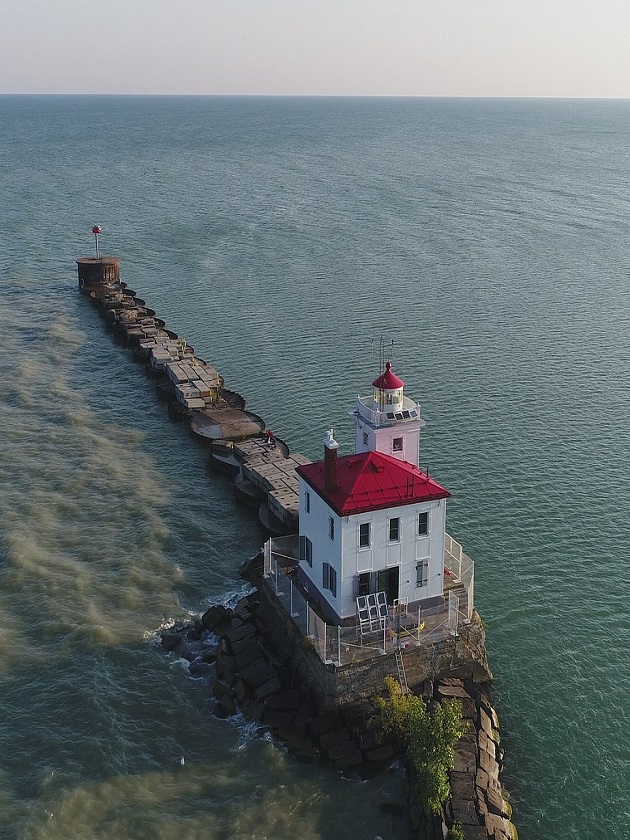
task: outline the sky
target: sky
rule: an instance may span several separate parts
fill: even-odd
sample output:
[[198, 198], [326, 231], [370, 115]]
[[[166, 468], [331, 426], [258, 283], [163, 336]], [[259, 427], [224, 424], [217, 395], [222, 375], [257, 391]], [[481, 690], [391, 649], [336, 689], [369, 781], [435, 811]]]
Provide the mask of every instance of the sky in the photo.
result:
[[0, 0], [0, 93], [63, 93], [431, 96], [630, 97], [630, 0], [379, 0], [99, 0]]

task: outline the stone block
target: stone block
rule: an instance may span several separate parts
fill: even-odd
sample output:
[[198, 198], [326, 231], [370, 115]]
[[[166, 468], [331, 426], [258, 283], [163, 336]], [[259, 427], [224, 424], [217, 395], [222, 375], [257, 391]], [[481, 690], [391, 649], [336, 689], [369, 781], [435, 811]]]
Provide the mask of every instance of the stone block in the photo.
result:
[[367, 750], [365, 753], [366, 760], [370, 762], [385, 761], [394, 758], [394, 751], [391, 744], [386, 744], [371, 750]]
[[344, 728], [332, 731], [324, 733], [317, 739], [320, 747], [323, 751], [327, 752], [333, 747], [349, 741], [348, 731]]
[[508, 840], [513, 837], [513, 827], [509, 820], [501, 816], [489, 813], [485, 818], [485, 823], [488, 834], [496, 840]]
[[463, 831], [465, 840], [488, 840], [488, 833], [486, 827], [484, 826], [463, 825]]
[[254, 692], [255, 699], [261, 702], [263, 701], [271, 695], [281, 690], [281, 686], [279, 681], [275, 675], [266, 682], [260, 686], [257, 687]]
[[480, 750], [483, 750], [488, 753], [491, 757], [496, 759], [496, 747], [495, 743], [492, 739], [488, 737], [484, 731], [481, 731], [478, 733], [479, 745]]
[[329, 759], [333, 762], [342, 758], [349, 753], [354, 753], [356, 746], [355, 742], [351, 740], [347, 740], [340, 743], [338, 743], [325, 750]]
[[343, 770], [358, 766], [363, 763], [363, 758], [361, 752], [352, 741], [342, 756], [333, 761], [333, 768], [337, 770]]
[[297, 710], [293, 719], [293, 725], [298, 727], [310, 724], [313, 718], [314, 714], [313, 710], [310, 704], [304, 703]]
[[282, 728], [291, 726], [293, 716], [291, 712], [275, 710], [267, 708], [266, 707], [263, 716], [263, 722], [271, 728], [277, 730]]
[[474, 801], [462, 800], [453, 797], [452, 802], [452, 809], [454, 820], [461, 822], [464, 825], [479, 825], [479, 820]]
[[258, 721], [262, 721], [264, 710], [263, 704], [248, 697], [243, 701], [242, 708], [243, 714], [250, 719]]
[[330, 732], [339, 729], [342, 725], [340, 715], [335, 711], [317, 716], [311, 720], [311, 727], [313, 734], [316, 738], [327, 732]]
[[241, 676], [243, 681], [255, 688], [259, 687], [272, 678], [277, 678], [275, 670], [261, 657], [259, 657], [241, 670]]
[[208, 631], [213, 632], [223, 623], [228, 619], [229, 614], [226, 608], [221, 605], [216, 605], [209, 608], [203, 615], [201, 619], [204, 626]]
[[479, 754], [479, 765], [488, 775], [491, 779], [498, 780], [499, 774], [499, 767], [494, 757], [481, 748]]
[[178, 646], [182, 640], [180, 634], [170, 633], [163, 633], [161, 637], [161, 645], [168, 651], [175, 651]]
[[234, 658], [237, 670], [241, 671], [251, 663], [258, 659], [262, 659], [262, 655], [258, 645], [254, 643], [250, 643], [242, 649], [234, 652]]
[[272, 709], [295, 712], [300, 706], [301, 699], [298, 690], [288, 690], [269, 697], [265, 704], [267, 708]]
[[490, 787], [485, 791], [485, 796], [487, 804], [487, 809], [490, 813], [510, 819], [512, 812], [511, 805], [503, 799], [502, 793], [494, 788]]
[[468, 745], [457, 745], [454, 751], [454, 765], [453, 769], [457, 772], [469, 773], [474, 774], [477, 768], [477, 757], [476, 748]]
[[452, 795], [453, 799], [465, 801], [474, 801], [475, 797], [475, 777], [473, 773], [467, 773], [452, 771], [450, 776]]
[[483, 708], [480, 708], [479, 713], [479, 729], [485, 733], [488, 738], [492, 738], [492, 724], [490, 716], [486, 712]]

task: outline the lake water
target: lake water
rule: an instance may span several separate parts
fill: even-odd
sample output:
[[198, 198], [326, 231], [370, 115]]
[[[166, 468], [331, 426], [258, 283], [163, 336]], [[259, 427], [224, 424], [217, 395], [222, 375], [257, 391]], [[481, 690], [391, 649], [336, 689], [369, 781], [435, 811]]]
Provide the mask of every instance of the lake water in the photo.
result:
[[521, 840], [579, 840], [630, 836], [628, 695], [630, 507], [629, 102], [366, 99], [0, 97], [0, 421], [0, 836], [20, 840], [97, 838], [373, 840], [400, 837], [401, 824], [378, 810], [379, 800], [401, 796], [402, 780], [396, 771], [364, 784], [296, 760], [245, 721], [214, 719], [208, 686], [155, 646], [160, 626], [246, 592], [236, 570], [262, 543], [253, 514], [235, 505], [227, 482], [207, 472], [203, 451], [167, 416], [150, 383], [76, 290], [75, 258], [92, 253], [91, 225], [102, 224], [101, 250], [121, 257], [123, 277], [293, 448], [319, 458], [325, 430], [332, 425], [344, 453], [353, 445], [348, 410], [377, 374], [379, 339], [393, 345], [394, 366], [426, 417], [420, 462], [452, 492], [447, 527], [476, 561], [476, 602], [485, 622], [507, 754], [506, 776]]

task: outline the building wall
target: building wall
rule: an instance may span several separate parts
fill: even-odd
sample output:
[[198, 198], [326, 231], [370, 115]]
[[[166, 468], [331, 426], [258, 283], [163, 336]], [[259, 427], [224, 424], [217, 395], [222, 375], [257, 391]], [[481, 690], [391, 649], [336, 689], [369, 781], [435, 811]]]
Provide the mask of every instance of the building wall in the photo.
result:
[[[399, 567], [399, 583], [398, 597], [411, 603], [440, 596], [443, 592], [444, 542], [446, 500], [419, 503], [344, 517], [340, 517], [299, 477], [299, 510], [300, 536], [308, 538], [312, 546], [312, 566], [301, 561], [300, 568], [339, 620], [356, 615], [356, 598], [359, 593], [359, 575], [370, 575], [369, 592], [378, 591], [378, 572]], [[324, 583], [323, 563], [328, 563], [336, 574], [336, 596]], [[370, 547], [360, 547], [360, 525], [370, 523]], [[418, 534], [418, 514], [427, 512], [429, 531], [425, 537]], [[417, 586], [417, 564], [423, 561], [427, 562], [426, 585]], [[392, 518], [399, 518], [399, 538], [396, 542], [389, 539], [389, 525]], [[330, 519], [334, 522], [334, 539], [330, 538]]]
[[[376, 428], [369, 423], [356, 411], [352, 415], [356, 428], [355, 451], [359, 453], [370, 451], [378, 451], [419, 467], [420, 422], [406, 421]], [[393, 441], [402, 437], [403, 449], [394, 449]]]
[[[406, 599], [409, 603], [442, 595], [443, 587], [445, 512], [447, 507], [444, 500], [425, 502], [350, 516], [343, 518], [341, 618], [356, 615], [356, 601], [359, 575], [373, 573], [378, 577], [378, 571], [399, 567], [399, 598]], [[428, 512], [429, 532], [427, 536], [418, 536], [418, 514]], [[426, 586], [417, 586], [417, 563], [428, 561]], [[360, 525], [364, 523], [370, 523], [370, 547], [360, 547]], [[398, 541], [389, 541], [389, 523], [392, 518], [399, 518], [400, 532]]]

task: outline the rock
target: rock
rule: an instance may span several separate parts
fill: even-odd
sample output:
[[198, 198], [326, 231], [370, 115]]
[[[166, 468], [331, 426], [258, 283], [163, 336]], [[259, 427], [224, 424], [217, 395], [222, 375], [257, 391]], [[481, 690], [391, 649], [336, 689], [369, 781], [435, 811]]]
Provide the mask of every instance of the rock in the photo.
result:
[[453, 800], [469, 801], [472, 802], [475, 800], [475, 777], [473, 773], [467, 773], [452, 771], [450, 775], [451, 788]]
[[282, 687], [279, 681], [274, 674], [268, 681], [255, 689], [254, 694], [255, 697], [260, 703], [273, 694], [280, 691]]
[[484, 709], [480, 707], [479, 714], [479, 729], [485, 733], [488, 738], [492, 738], [492, 726], [491, 719]]
[[228, 695], [224, 695], [217, 699], [217, 705], [215, 709], [215, 714], [219, 717], [224, 718], [233, 716], [237, 712], [237, 708], [233, 698]]
[[487, 808], [488, 812], [510, 819], [512, 812], [511, 805], [503, 799], [501, 792], [493, 788], [489, 787], [486, 791], [485, 798], [486, 796]]
[[265, 704], [267, 708], [285, 711], [296, 711], [300, 706], [301, 699], [298, 690], [288, 690], [272, 696], [268, 698]]
[[317, 739], [320, 747], [325, 752], [329, 751], [332, 747], [348, 742], [349, 738], [348, 731], [344, 728], [324, 733]]
[[404, 804], [392, 802], [384, 801], [379, 803], [379, 810], [383, 813], [390, 814], [396, 816], [402, 816], [404, 812]]
[[384, 731], [378, 732], [363, 732], [359, 733], [357, 740], [360, 748], [364, 750], [370, 750], [381, 746], [385, 737]]
[[181, 636], [175, 633], [163, 633], [161, 637], [161, 645], [168, 651], [174, 651], [177, 647], [182, 641]]
[[414, 832], [418, 832], [421, 824], [422, 816], [420, 809], [417, 805], [412, 805], [410, 808], [410, 820], [412, 828]]
[[293, 719], [293, 726], [305, 726], [311, 723], [314, 715], [313, 710], [309, 703], [304, 703], [297, 710]]
[[193, 676], [197, 677], [206, 676], [210, 673], [211, 669], [211, 665], [207, 663], [200, 660], [195, 660], [189, 664], [189, 673]]
[[311, 728], [314, 736], [317, 738], [325, 733], [340, 729], [343, 726], [339, 714], [336, 712], [328, 712], [311, 719]]
[[514, 828], [509, 820], [491, 813], [489, 813], [485, 818], [486, 827], [488, 834], [496, 840], [508, 840], [513, 837]]
[[264, 711], [264, 707], [262, 703], [258, 702], [251, 698], [247, 697], [242, 704], [242, 710], [244, 715], [250, 719], [258, 721], [262, 721]]
[[218, 676], [221, 677], [228, 673], [233, 673], [235, 669], [235, 663], [233, 657], [219, 650], [216, 657], [216, 667]]
[[463, 825], [479, 825], [479, 820], [474, 801], [464, 801], [454, 798], [452, 801], [452, 807], [453, 817], [455, 821], [459, 821]]
[[204, 626], [208, 631], [213, 632], [223, 623], [226, 621], [229, 614], [225, 607], [221, 605], [216, 605], [209, 608], [203, 615], [201, 619]]
[[[349, 754], [354, 754], [357, 750], [355, 742], [351, 740], [346, 740], [346, 741], [334, 745], [329, 748], [330, 749], [324, 750], [327, 754], [329, 759], [333, 762], [340, 759]], [[361, 762], [363, 760], [361, 755]]]
[[464, 836], [465, 840], [488, 840], [488, 834], [485, 826], [481, 826], [463, 825]]
[[386, 744], [375, 749], [366, 751], [366, 760], [370, 762], [385, 761], [394, 758], [394, 752], [393, 748], [390, 744]]
[[237, 669], [241, 671], [257, 659], [263, 659], [262, 654], [258, 646], [255, 644], [249, 644], [240, 650], [234, 651], [234, 657]]
[[277, 679], [275, 670], [261, 656], [243, 668], [240, 673], [243, 680], [255, 689], [264, 684], [273, 678], [278, 682], [278, 690], [280, 690], [280, 685]]
[[290, 727], [292, 723], [292, 718], [293, 716], [291, 712], [275, 710], [266, 708], [263, 715], [263, 722], [271, 728], [277, 730]]
[[352, 741], [343, 753], [343, 755], [333, 761], [333, 768], [337, 770], [344, 770], [363, 764], [363, 758], [361, 752]]
[[496, 758], [496, 747], [495, 743], [492, 739], [488, 738], [484, 731], [480, 731], [478, 734], [479, 744], [479, 748], [486, 751], [492, 758]]
[[479, 755], [479, 764], [482, 769], [485, 770], [490, 778], [498, 781], [499, 771], [498, 762], [484, 750], [480, 748]]

